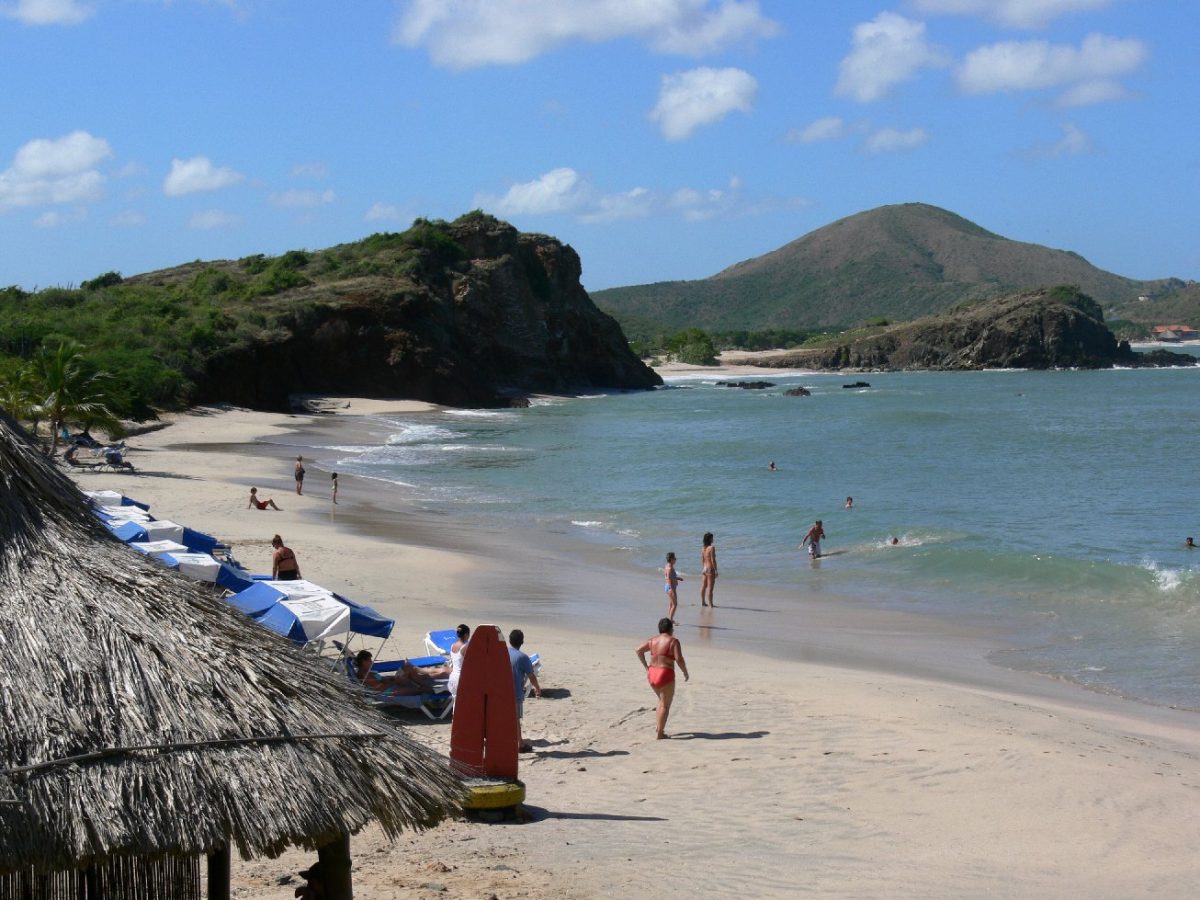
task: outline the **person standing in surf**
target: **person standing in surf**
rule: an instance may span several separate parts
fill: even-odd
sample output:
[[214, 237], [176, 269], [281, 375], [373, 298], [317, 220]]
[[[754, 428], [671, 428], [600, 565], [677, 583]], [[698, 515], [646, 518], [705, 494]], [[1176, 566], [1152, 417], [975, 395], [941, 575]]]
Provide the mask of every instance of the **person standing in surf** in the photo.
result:
[[678, 583], [684, 579], [676, 573], [675, 567], [676, 557], [675, 552], [668, 552], [666, 556], [666, 564], [664, 568], [665, 585], [664, 589], [668, 596], [668, 618], [673, 624], [678, 605], [677, 590]]
[[711, 532], [706, 532], [702, 539], [702, 579], [700, 589], [701, 603], [702, 607], [709, 606], [716, 608], [713, 598], [713, 592], [718, 574], [715, 550], [713, 542], [714, 537]]
[[826, 537], [823, 527], [822, 520], [816, 520], [814, 524], [805, 535], [800, 546], [801, 549], [808, 545], [808, 551], [811, 558], [815, 559], [821, 557], [820, 544], [820, 540]]

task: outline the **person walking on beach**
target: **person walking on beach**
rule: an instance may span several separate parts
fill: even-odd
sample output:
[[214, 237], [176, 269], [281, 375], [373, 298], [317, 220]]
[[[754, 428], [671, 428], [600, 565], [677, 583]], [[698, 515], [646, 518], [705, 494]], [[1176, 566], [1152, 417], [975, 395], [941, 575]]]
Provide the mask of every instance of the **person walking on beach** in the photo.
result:
[[684, 579], [676, 573], [675, 567], [676, 557], [675, 552], [668, 552], [666, 556], [666, 564], [664, 568], [664, 574], [665, 582], [664, 589], [668, 596], [668, 616], [673, 623], [676, 612], [678, 603], [677, 592], [678, 583]]
[[335, 506], [337, 504], [338, 486], [338, 474], [334, 471], [331, 475], [331, 494], [332, 502]]
[[509, 634], [509, 655], [516, 696], [518, 747], [521, 753], [533, 752], [532, 744], [523, 739], [521, 725], [523, 714], [523, 704], [525, 696], [525, 683], [526, 677], [533, 686], [536, 697], [541, 697], [541, 689], [529, 656], [520, 650], [525, 640], [522, 629], [512, 629]]
[[800, 546], [801, 549], [807, 544], [810, 557], [814, 559], [821, 557], [820, 544], [820, 540], [826, 536], [823, 527], [822, 520], [816, 520], [814, 524], [805, 535]]
[[248, 508], [254, 508], [264, 510], [269, 508], [277, 510], [281, 509], [277, 505], [273, 499], [260, 500], [257, 496], [257, 487], [251, 487], [250, 491]]
[[[648, 681], [658, 698], [656, 717], [656, 739], [670, 738], [665, 729], [675, 690], [675, 667], [677, 663], [686, 681], [690, 678], [679, 640], [673, 636], [673, 622], [668, 618], [662, 618], [658, 624], [658, 634], [642, 643], [635, 652], [647, 672]], [[650, 661], [646, 660], [646, 653], [650, 653]]]
[[702, 539], [702, 577], [700, 590], [701, 602], [702, 607], [709, 606], [716, 608], [713, 598], [713, 592], [718, 574], [717, 569], [715, 547], [713, 543], [714, 535], [710, 532], [706, 532]]
[[303, 482], [305, 474], [305, 470], [303, 464], [303, 456], [297, 456], [294, 468], [294, 475], [297, 495], [302, 495], [303, 491]]
[[271, 543], [274, 550], [272, 561], [272, 580], [300, 580], [301, 574], [295, 553], [285, 545], [280, 535], [276, 534], [272, 539]]

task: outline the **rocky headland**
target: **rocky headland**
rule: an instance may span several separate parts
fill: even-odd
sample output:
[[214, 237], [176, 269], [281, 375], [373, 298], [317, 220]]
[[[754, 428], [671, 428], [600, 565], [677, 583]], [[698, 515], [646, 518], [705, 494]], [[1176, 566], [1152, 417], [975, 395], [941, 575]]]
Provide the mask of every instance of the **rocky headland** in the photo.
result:
[[1000, 298], [960, 306], [944, 314], [930, 316], [818, 348], [796, 350], [792, 353], [742, 358], [741, 364], [834, 370], [938, 370], [1093, 368], [1196, 365], [1200, 360], [1191, 355], [1157, 351], [1151, 355], [1132, 352], [1127, 342], [1118, 342], [1104, 322], [1100, 305], [1074, 287], [1056, 287], [1022, 292]]

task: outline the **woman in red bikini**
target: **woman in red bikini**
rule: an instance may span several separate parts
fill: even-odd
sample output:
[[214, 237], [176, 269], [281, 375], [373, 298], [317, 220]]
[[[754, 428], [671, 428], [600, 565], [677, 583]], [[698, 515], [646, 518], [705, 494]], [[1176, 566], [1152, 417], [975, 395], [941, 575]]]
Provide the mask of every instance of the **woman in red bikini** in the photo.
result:
[[[673, 636], [673, 624], [670, 618], [661, 618], [658, 624], [658, 635], [647, 640], [636, 649], [636, 654], [647, 671], [649, 683], [659, 699], [656, 721], [657, 728], [656, 739], [668, 738], [665, 728], [675, 690], [675, 667], [677, 663], [687, 682], [689, 676], [679, 640]], [[650, 653], [650, 662], [646, 661], [646, 653]]]

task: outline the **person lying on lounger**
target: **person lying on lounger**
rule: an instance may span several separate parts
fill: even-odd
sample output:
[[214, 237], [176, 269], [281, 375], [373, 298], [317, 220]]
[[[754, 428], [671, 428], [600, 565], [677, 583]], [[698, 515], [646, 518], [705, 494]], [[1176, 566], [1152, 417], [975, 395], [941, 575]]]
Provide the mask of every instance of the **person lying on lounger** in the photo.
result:
[[379, 675], [372, 672], [373, 657], [370, 651], [362, 650], [355, 656], [355, 674], [358, 680], [367, 687], [379, 691], [402, 695], [417, 695], [435, 690], [435, 678], [449, 675], [449, 667], [445, 666], [420, 669], [405, 661], [401, 670], [393, 674]]

